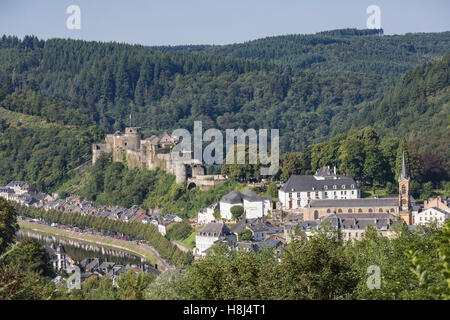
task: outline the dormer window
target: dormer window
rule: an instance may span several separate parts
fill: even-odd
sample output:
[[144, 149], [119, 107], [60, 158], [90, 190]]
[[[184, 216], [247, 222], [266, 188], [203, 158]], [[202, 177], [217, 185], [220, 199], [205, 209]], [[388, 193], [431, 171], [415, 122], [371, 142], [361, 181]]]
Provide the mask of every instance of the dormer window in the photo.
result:
[[342, 185], [342, 189], [345, 189], [345, 185]]
[[351, 187], [353, 190], [355, 188], [354, 184], [352, 184]]
[[324, 185], [324, 189], [327, 190], [328, 188], [328, 186], [326, 185]]
[[333, 189], [337, 189], [337, 185], [333, 185]]

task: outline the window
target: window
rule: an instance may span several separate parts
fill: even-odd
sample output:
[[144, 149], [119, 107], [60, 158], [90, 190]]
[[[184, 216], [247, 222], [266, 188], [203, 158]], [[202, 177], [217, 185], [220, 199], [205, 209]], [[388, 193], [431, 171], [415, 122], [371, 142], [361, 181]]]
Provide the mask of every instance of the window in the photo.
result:
[[382, 213], [383, 211], [383, 209], [381, 208], [379, 208], [379, 212]]
[[352, 183], [351, 188], [354, 189], [354, 184], [353, 185]]
[[368, 212], [371, 213], [374, 211], [371, 209], [369, 209]]
[[345, 185], [342, 185], [342, 189], [345, 189]]
[[402, 185], [401, 190], [402, 190], [402, 194], [406, 194], [406, 185]]
[[310, 196], [310, 192], [307, 192], [307, 196], [309, 199]]
[[300, 198], [300, 192], [297, 192], [297, 198]]
[[342, 213], [342, 209], [338, 209], [338, 213]]
[[316, 209], [314, 212], [314, 220], [317, 220], [318, 218], [318, 212]]
[[301, 205], [301, 201], [299, 198], [297, 201], [297, 206], [300, 206]]
[[327, 213], [331, 213], [331, 210], [329, 209], [327, 209]]
[[292, 198], [292, 193], [289, 193], [289, 198]]
[[393, 212], [395, 211], [394, 208], [391, 208], [390, 211]]
[[352, 213], [352, 209], [348, 209], [348, 213]]
[[317, 191], [315, 194], [315, 198], [319, 198], [319, 193]]
[[359, 213], [362, 213], [362, 209], [360, 207], [358, 210]]
[[324, 190], [327, 190], [328, 188], [328, 186], [326, 185], [324, 185]]
[[352, 191], [351, 194], [354, 195], [354, 191]]
[[333, 189], [337, 189], [337, 185], [333, 185]]

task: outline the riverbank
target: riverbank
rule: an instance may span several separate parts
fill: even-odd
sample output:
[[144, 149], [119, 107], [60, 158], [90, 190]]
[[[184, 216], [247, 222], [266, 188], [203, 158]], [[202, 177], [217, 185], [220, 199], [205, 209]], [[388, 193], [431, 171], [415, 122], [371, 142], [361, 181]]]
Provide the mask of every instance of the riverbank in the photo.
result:
[[159, 257], [155, 255], [151, 248], [147, 247], [144, 245], [138, 245], [134, 242], [126, 241], [103, 236], [85, 234], [73, 231], [64, 230], [49, 226], [25, 221], [17, 221], [22, 230], [35, 232], [73, 240], [86, 243], [100, 246], [111, 249], [115, 249], [123, 251], [143, 258], [151, 264], [157, 264], [159, 270], [164, 271], [167, 269], [167, 265]]

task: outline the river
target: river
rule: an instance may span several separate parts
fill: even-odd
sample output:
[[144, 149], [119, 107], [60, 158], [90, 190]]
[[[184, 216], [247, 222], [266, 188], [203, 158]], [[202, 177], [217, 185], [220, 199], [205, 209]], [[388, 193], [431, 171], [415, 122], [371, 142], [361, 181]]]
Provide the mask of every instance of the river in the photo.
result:
[[19, 230], [16, 234], [18, 240], [28, 237], [34, 238], [44, 245], [59, 244], [63, 245], [66, 252], [74, 261], [80, 261], [87, 258], [98, 258], [123, 265], [130, 264], [141, 265], [145, 263], [145, 259], [119, 250], [115, 250], [94, 245], [80, 242], [69, 239], [60, 238], [50, 235], [41, 234], [23, 230]]

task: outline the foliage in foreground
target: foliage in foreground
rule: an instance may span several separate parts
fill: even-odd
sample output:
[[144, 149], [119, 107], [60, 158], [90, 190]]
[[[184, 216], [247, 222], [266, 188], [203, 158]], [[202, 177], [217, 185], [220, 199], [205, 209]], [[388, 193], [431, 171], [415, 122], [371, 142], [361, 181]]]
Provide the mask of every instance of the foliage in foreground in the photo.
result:
[[[450, 221], [443, 228], [429, 227], [423, 228], [417, 233], [409, 231], [405, 226], [397, 226], [396, 230], [397, 238], [389, 239], [380, 235], [373, 229], [367, 230], [363, 239], [352, 243], [344, 243], [339, 232], [329, 230], [320, 232], [308, 240], [295, 240], [279, 255], [269, 248], [258, 252], [245, 252], [229, 251], [226, 247], [217, 246], [207, 256], [187, 268], [186, 274], [173, 273], [155, 281], [147, 290], [147, 298], [156, 299], [167, 299], [164, 293], [169, 291], [171, 299], [397, 299], [448, 299], [450, 290], [450, 276], [448, 266]], [[380, 270], [380, 287], [372, 289], [367, 285], [369, 278], [373, 273], [367, 271], [369, 266], [378, 266]], [[411, 249], [415, 256], [410, 255]]]

